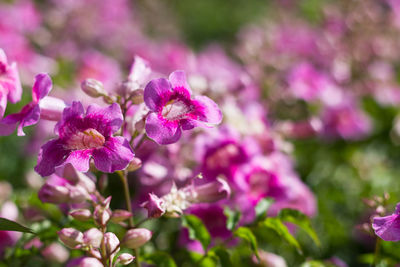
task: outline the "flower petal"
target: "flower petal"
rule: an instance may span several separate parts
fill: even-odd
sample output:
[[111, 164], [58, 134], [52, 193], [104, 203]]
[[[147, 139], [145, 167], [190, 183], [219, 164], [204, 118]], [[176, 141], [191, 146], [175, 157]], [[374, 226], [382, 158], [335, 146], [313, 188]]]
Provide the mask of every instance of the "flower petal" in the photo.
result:
[[114, 102], [113, 104], [105, 108], [99, 106], [95, 104], [90, 105], [87, 110], [85, 119], [85, 123], [89, 128], [93, 128], [97, 130], [105, 136], [109, 136], [118, 131], [121, 126], [123, 122], [123, 117], [120, 106]]
[[163, 78], [158, 78], [160, 79], [155, 79], [149, 82], [146, 86], [144, 90], [144, 101], [147, 107], [152, 111], [157, 111], [162, 108], [165, 103], [169, 100], [168, 98], [171, 92], [171, 85], [167, 79]]
[[59, 135], [60, 139], [67, 138], [72, 134], [79, 130], [79, 128], [83, 128], [85, 126], [83, 123], [84, 110], [83, 106], [80, 102], [76, 101], [74, 101], [71, 106], [64, 109], [63, 112], [62, 119], [56, 124], [55, 129], [55, 133]]
[[158, 115], [154, 113], [150, 113], [147, 118], [145, 127], [148, 138], [149, 137], [158, 143], [164, 145], [174, 143], [178, 141], [181, 135], [181, 130], [178, 121], [170, 121], [162, 119]]
[[188, 96], [189, 96], [189, 99], [192, 93], [189, 85], [187, 81], [185, 72], [181, 70], [177, 70], [177, 71], [172, 72], [169, 77], [169, 80], [171, 84], [172, 88], [172, 90], [181, 92]]
[[16, 63], [12, 63], [7, 73], [5, 81], [1, 81], [2, 84], [3, 82], [3, 86], [8, 90], [8, 98], [12, 103], [16, 103], [20, 101], [21, 100], [22, 92], [22, 86], [20, 80]]
[[95, 165], [97, 169], [103, 172], [111, 173], [117, 170], [122, 170], [127, 166], [134, 156], [133, 152], [129, 145], [128, 141], [124, 138], [120, 136], [116, 137], [110, 137], [106, 142], [102, 148], [97, 149], [93, 150], [93, 156]]
[[77, 171], [82, 172], [88, 172], [89, 168], [90, 159], [92, 155], [93, 151], [92, 149], [87, 149], [85, 150], [76, 150], [71, 152], [68, 156], [65, 161], [61, 166], [65, 166], [68, 163], [72, 164]]
[[36, 75], [34, 85], [32, 89], [32, 96], [33, 102], [38, 103], [40, 99], [42, 99], [49, 94], [49, 93], [52, 89], [52, 81], [49, 75], [45, 73], [41, 73], [41, 74]]
[[205, 96], [195, 96], [195, 101], [197, 105], [196, 112], [197, 110], [200, 115], [199, 116], [199, 120], [202, 121], [213, 124], [219, 124], [222, 120], [222, 113], [218, 106], [214, 101], [209, 98]]
[[0, 117], [1, 119], [4, 115], [6, 109], [7, 103], [7, 94], [4, 92], [5, 90], [1, 85], [0, 83]]
[[372, 226], [375, 231], [376, 235], [377, 235], [381, 238], [386, 241], [400, 241], [400, 220], [399, 215], [393, 214], [393, 215], [382, 217], [374, 217]]
[[38, 173], [42, 176], [48, 176], [55, 172], [55, 167], [60, 166], [65, 160], [71, 151], [64, 148], [64, 145], [62, 141], [58, 139], [53, 139], [48, 142], [41, 147], [38, 157], [38, 162], [34, 169]]

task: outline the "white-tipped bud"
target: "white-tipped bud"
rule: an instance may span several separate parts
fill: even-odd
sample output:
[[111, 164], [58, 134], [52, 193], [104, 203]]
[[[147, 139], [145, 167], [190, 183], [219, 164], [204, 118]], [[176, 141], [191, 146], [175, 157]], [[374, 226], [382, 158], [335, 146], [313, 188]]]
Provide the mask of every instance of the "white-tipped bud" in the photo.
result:
[[79, 231], [73, 228], [64, 228], [58, 232], [58, 235], [61, 241], [68, 247], [72, 249], [76, 248], [79, 245], [83, 243], [83, 234]]
[[132, 217], [132, 213], [128, 211], [124, 210], [114, 210], [112, 214], [111, 220], [115, 223], [118, 223], [123, 221], [131, 217]]
[[102, 239], [103, 239], [103, 234], [99, 229], [95, 228], [92, 228], [83, 233], [83, 240], [85, 244], [85, 245], [95, 247], [93, 248], [97, 248], [100, 247]]
[[135, 257], [128, 253], [122, 253], [122, 254], [118, 256], [117, 261], [123, 265], [127, 265], [131, 263], [135, 258]]
[[135, 157], [134, 157], [129, 164], [127, 168], [128, 171], [130, 172], [135, 171], [142, 167], [142, 162], [139, 158]]
[[134, 249], [138, 248], [142, 246], [150, 240], [152, 236], [152, 232], [147, 229], [143, 228], [137, 228], [135, 229], [131, 229], [127, 231], [123, 239], [123, 244], [127, 247], [133, 249]]
[[103, 82], [97, 81], [99, 80], [89, 78], [89, 79], [84, 80], [81, 84], [81, 89], [88, 95], [95, 98], [102, 96], [107, 95], [107, 92], [106, 92], [102, 83]]
[[69, 215], [73, 217], [75, 219], [81, 221], [86, 221], [90, 219], [92, 215], [90, 210], [86, 209], [78, 209], [70, 212]]

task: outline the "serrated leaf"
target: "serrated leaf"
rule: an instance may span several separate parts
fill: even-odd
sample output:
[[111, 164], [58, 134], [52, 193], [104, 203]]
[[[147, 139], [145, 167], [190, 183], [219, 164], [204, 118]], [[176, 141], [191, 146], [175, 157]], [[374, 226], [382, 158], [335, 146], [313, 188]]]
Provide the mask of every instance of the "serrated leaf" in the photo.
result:
[[14, 231], [28, 233], [35, 234], [32, 230], [26, 227], [21, 225], [18, 223], [4, 218], [0, 218], [0, 230], [7, 231]]
[[227, 206], [224, 210], [224, 213], [227, 218], [227, 220], [226, 225], [227, 229], [231, 231], [235, 229], [241, 217], [241, 213], [238, 211], [232, 210], [228, 207]]
[[233, 266], [233, 264], [231, 260], [230, 255], [228, 251], [222, 247], [215, 247], [210, 251], [213, 253], [218, 257], [221, 267], [229, 267]]
[[258, 221], [264, 219], [268, 210], [272, 204], [273, 204], [274, 200], [270, 198], [264, 198], [259, 201], [255, 207], [256, 220]]
[[250, 229], [246, 227], [239, 227], [234, 233], [234, 235], [240, 238], [245, 240], [250, 244], [251, 248], [255, 254], [258, 260], [260, 260], [258, 252], [258, 246], [256, 238]]
[[304, 230], [311, 238], [315, 243], [317, 246], [321, 246], [320, 241], [316, 233], [312, 227], [309, 218], [304, 214], [297, 210], [289, 209], [282, 209], [279, 214], [278, 216], [282, 221], [289, 222], [295, 224]]
[[202, 221], [197, 216], [193, 215], [186, 215], [182, 217], [182, 222], [184, 227], [188, 228], [189, 232], [189, 238], [192, 240], [198, 240], [202, 244], [204, 251], [206, 251], [211, 241], [211, 237], [207, 229], [204, 225]]
[[296, 248], [299, 253], [302, 254], [302, 251], [300, 246], [298, 242], [291, 234], [288, 229], [282, 222], [279, 218], [275, 217], [271, 217], [269, 218], [268, 218], [262, 222], [262, 225], [273, 230], [280, 236], [286, 240], [289, 244]]
[[177, 267], [176, 263], [170, 255], [166, 253], [161, 251], [157, 251], [157, 252], [150, 254], [149, 254], [143, 256], [144, 261], [150, 264], [155, 264], [156, 266], [163, 267]]

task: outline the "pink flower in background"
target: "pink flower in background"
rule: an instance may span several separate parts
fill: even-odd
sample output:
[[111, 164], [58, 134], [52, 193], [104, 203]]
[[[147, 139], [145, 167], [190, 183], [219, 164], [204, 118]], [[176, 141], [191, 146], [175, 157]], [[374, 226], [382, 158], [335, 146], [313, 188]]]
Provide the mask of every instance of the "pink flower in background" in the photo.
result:
[[4, 51], [0, 48], [0, 118], [2, 118], [4, 114], [7, 105], [7, 101], [14, 103], [20, 101], [22, 93], [22, 88], [17, 68], [17, 64], [14, 62], [10, 64], [8, 63], [6, 55]]
[[191, 94], [191, 90], [186, 80], [184, 71], [175, 71], [169, 76], [169, 80], [163, 78], [155, 79], [149, 82], [145, 88], [144, 93], [144, 100], [146, 105], [151, 111], [146, 120], [146, 132], [149, 137], [158, 143], [163, 145], [177, 142], [182, 134], [182, 130], [189, 130], [195, 127], [210, 124], [219, 124], [222, 119], [222, 113], [215, 102], [205, 96], [197, 96], [192, 99]]
[[14, 131], [17, 124], [18, 124], [18, 136], [24, 136], [25, 134], [23, 130], [24, 127], [33, 125], [37, 123], [41, 117], [50, 120], [59, 120], [61, 117], [62, 111], [66, 106], [62, 100], [50, 97], [47, 96], [52, 89], [52, 82], [50, 77], [46, 74], [38, 74], [35, 78], [35, 82], [32, 91], [32, 101], [23, 107], [19, 113], [11, 114], [7, 116], [2, 120], [0, 122], [0, 135], [10, 135]]
[[336, 106], [326, 108], [322, 115], [322, 119], [324, 126], [324, 131], [327, 136], [334, 137], [340, 137], [344, 139], [355, 140], [362, 138], [369, 134], [372, 126], [369, 117], [359, 108], [355, 105], [357, 104], [352, 101], [348, 101]]
[[90, 159], [93, 158], [95, 166], [101, 171], [110, 173], [125, 168], [133, 158], [134, 154], [127, 140], [120, 136], [113, 137], [112, 134], [119, 130], [123, 122], [122, 114], [119, 105], [114, 103], [108, 107], [104, 108], [94, 104], [90, 105], [85, 113], [81, 102], [73, 102], [71, 107], [64, 109], [63, 115], [62, 119], [58, 122], [55, 128], [58, 138], [51, 140], [41, 147], [38, 159], [38, 163], [35, 169], [41, 176], [47, 176], [55, 172], [56, 168], [71, 163], [78, 171], [85, 172], [89, 170]]
[[373, 222], [372, 226], [377, 236], [381, 238], [386, 241], [400, 241], [400, 204], [399, 202], [396, 206], [395, 212], [391, 215], [383, 217], [374, 217]]

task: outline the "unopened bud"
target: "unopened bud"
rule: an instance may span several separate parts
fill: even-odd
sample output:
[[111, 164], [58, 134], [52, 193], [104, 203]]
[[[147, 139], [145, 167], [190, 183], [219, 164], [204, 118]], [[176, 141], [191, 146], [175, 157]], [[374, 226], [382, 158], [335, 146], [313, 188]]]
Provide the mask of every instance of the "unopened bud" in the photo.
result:
[[228, 184], [224, 179], [218, 178], [216, 179], [218, 180], [203, 185], [192, 187], [190, 192], [191, 192], [189, 201], [193, 202], [194, 203], [212, 203], [228, 197], [230, 196], [231, 190]]
[[38, 193], [38, 196], [41, 201], [45, 203], [49, 203], [58, 204], [65, 203], [69, 201], [69, 189], [64, 186], [60, 185], [56, 185], [48, 183], [45, 183], [41, 188]]
[[123, 244], [127, 247], [133, 249], [134, 249], [138, 248], [142, 246], [150, 240], [152, 236], [152, 232], [147, 229], [143, 228], [135, 228], [137, 229], [132, 229], [127, 231], [123, 239]]
[[132, 91], [130, 95], [129, 100], [131, 100], [133, 104], [140, 104], [144, 102], [144, 90], [142, 89], [139, 89]]
[[69, 199], [70, 197], [69, 202], [72, 203], [76, 204], [85, 202], [86, 200], [90, 198], [90, 197], [86, 189], [79, 185], [75, 185], [77, 186], [71, 186], [70, 188]]
[[68, 247], [72, 249], [83, 243], [83, 234], [79, 231], [73, 228], [64, 228], [58, 232], [58, 235], [61, 241]]
[[104, 241], [106, 248], [106, 252], [109, 256], [114, 254], [119, 251], [119, 248], [120, 242], [118, 238], [115, 234], [111, 232], [108, 232], [104, 234]]
[[140, 168], [142, 167], [142, 162], [139, 158], [135, 157], [134, 157], [129, 164], [127, 168], [128, 171], [130, 172], [135, 171]]
[[127, 265], [131, 263], [135, 258], [135, 257], [128, 253], [122, 253], [122, 254], [118, 256], [117, 261], [123, 265]]
[[83, 237], [83, 241], [87, 246], [91, 246], [95, 248], [96, 248], [100, 247], [102, 239], [103, 239], [103, 234], [99, 229], [95, 228], [92, 228], [84, 232]]
[[104, 226], [107, 224], [111, 217], [111, 212], [109, 208], [101, 207], [103, 206], [98, 205], [95, 209], [94, 214], [94, 218], [97, 224]]
[[164, 200], [155, 195], [156, 194], [149, 193], [149, 197], [148, 201], [147, 201], [141, 205], [142, 207], [147, 209], [149, 218], [158, 218], [162, 216], [165, 212], [164, 204]]
[[106, 92], [102, 83], [103, 82], [97, 81], [99, 80], [89, 78], [89, 79], [84, 80], [81, 84], [81, 89], [88, 95], [94, 98], [96, 98], [102, 96], [107, 95], [107, 92]]
[[131, 217], [132, 215], [132, 213], [128, 211], [124, 210], [114, 210], [111, 218], [112, 222], [117, 223], [121, 222]]
[[67, 266], [70, 267], [104, 267], [104, 265], [97, 259], [93, 257], [83, 257], [81, 258], [75, 259], [69, 262]]
[[55, 262], [59, 263], [63, 263], [67, 261], [69, 257], [69, 251], [59, 243], [52, 243], [41, 251], [41, 253], [46, 260]]
[[78, 209], [70, 212], [69, 215], [73, 217], [75, 219], [81, 221], [86, 221], [90, 219], [92, 214], [91, 215], [91, 211], [87, 209]]

